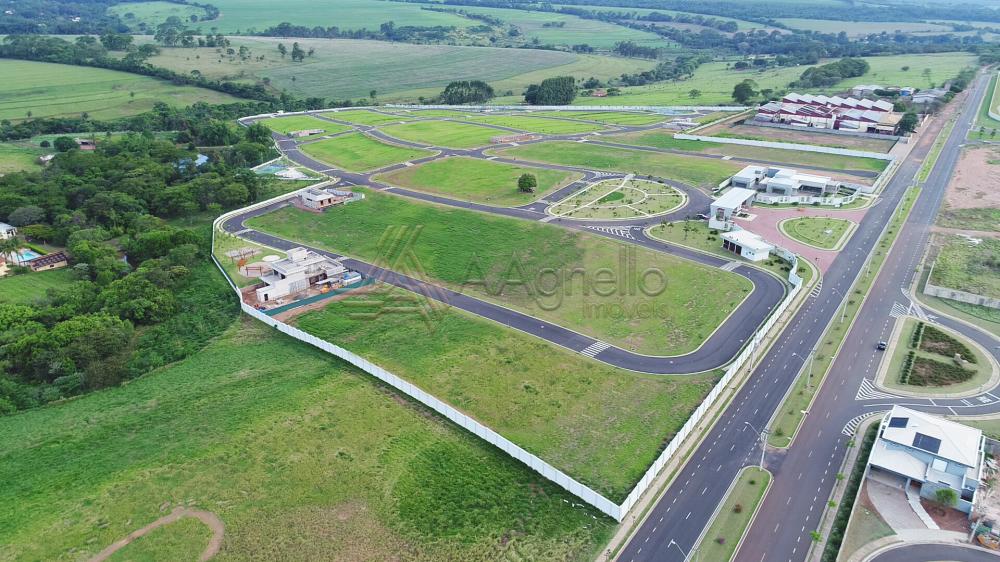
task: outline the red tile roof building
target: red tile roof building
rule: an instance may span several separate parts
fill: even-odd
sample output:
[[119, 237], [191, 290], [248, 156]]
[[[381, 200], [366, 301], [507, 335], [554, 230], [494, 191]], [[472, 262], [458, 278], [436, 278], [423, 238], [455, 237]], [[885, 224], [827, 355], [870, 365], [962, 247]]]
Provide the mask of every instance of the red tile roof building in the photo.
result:
[[901, 115], [892, 111], [893, 105], [883, 100], [871, 100], [846, 97], [788, 93], [781, 101], [773, 101], [759, 107], [755, 120], [806, 127], [886, 134], [895, 134]]

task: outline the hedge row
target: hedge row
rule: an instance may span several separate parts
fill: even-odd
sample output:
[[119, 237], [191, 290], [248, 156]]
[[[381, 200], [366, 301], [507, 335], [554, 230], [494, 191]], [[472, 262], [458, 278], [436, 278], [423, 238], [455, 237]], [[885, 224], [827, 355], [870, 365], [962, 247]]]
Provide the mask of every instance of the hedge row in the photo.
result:
[[919, 348], [921, 341], [922, 336], [925, 326], [924, 322], [919, 322], [914, 330], [911, 338], [910, 347], [915, 348]]
[[866, 432], [848, 482], [822, 555], [821, 562], [836, 562], [853, 507], [857, 498], [868, 459], [876, 437], [879, 425], [874, 423]]
[[905, 357], [899, 379], [900, 384], [910, 384], [910, 378], [915, 360], [915, 351], [909, 351]]

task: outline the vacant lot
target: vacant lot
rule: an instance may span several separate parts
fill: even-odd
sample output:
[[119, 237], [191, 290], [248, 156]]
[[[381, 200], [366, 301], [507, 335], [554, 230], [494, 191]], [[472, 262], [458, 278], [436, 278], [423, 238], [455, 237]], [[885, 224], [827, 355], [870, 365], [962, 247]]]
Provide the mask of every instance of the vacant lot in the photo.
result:
[[497, 115], [490, 115], [471, 119], [478, 122], [536, 133], [549, 134], [569, 134], [590, 132], [605, 129], [602, 125], [591, 123], [522, 115], [501, 116]]
[[352, 350], [443, 399], [500, 432], [504, 436], [617, 501], [622, 499], [653, 461], [660, 445], [676, 433], [716, 380], [714, 375], [659, 377], [640, 376], [600, 364], [527, 335], [452, 309], [426, 320], [417, 314], [389, 313], [370, 318], [354, 314], [370, 302], [369, 310], [377, 310], [392, 294], [373, 294], [364, 298], [352, 298], [300, 317], [297, 323], [302, 329]]
[[[543, 196], [550, 191], [577, 179], [582, 175], [564, 171], [522, 166], [487, 160], [458, 157], [450, 157], [398, 170], [378, 177], [378, 180], [394, 185], [465, 200], [503, 206], [523, 205]], [[532, 194], [518, 190], [518, 178], [525, 173], [534, 175], [539, 185]]]
[[162, 102], [175, 106], [189, 105], [200, 101], [210, 103], [232, 103], [240, 100], [227, 94], [189, 86], [176, 86], [167, 81], [139, 75], [103, 69], [20, 60], [0, 59], [0, 75], [18, 78], [0, 83], [0, 118], [16, 121], [28, 118], [73, 116], [88, 113], [93, 119], [108, 119], [141, 113], [152, 109], [155, 102]]
[[734, 162], [712, 160], [696, 157], [617, 148], [584, 143], [553, 141], [505, 149], [498, 152], [507, 157], [538, 162], [543, 162], [596, 169], [618, 171], [643, 175], [652, 175], [675, 180], [702, 187], [714, 187], [740, 169], [741, 165]]
[[593, 112], [585, 111], [540, 111], [536, 112], [532, 112], [532, 115], [554, 117], [586, 121], [592, 121], [601, 123], [623, 125], [647, 125], [657, 123], [666, 119], [665, 115], [638, 112], [634, 113], [630, 112], [602, 111]]
[[[182, 504], [214, 512], [225, 524], [224, 552], [232, 559], [310, 560], [500, 560], [512, 551], [533, 559], [574, 560], [592, 558], [614, 523], [585, 508], [573, 507], [567, 494], [459, 428], [444, 422], [314, 348], [282, 336], [250, 320], [238, 324], [196, 355], [124, 386], [104, 390], [67, 403], [0, 419], [0, 479], [17, 484], [0, 487], [0, 502], [19, 508], [0, 511], [0, 541], [10, 559], [51, 560], [67, 556], [84, 559]], [[201, 548], [203, 535], [182, 533]]]
[[941, 247], [933, 268], [930, 281], [933, 284], [993, 298], [1000, 298], [1000, 239], [984, 238], [977, 244], [957, 236], [937, 236], [934, 242], [941, 245]]
[[393, 123], [405, 120], [405, 117], [376, 111], [350, 109], [321, 113], [320, 115], [333, 119], [354, 124], [375, 126], [387, 123]]
[[605, 141], [675, 150], [688, 151], [745, 158], [760, 161], [786, 163], [790, 165], [805, 166], [847, 171], [852, 170], [882, 172], [889, 162], [870, 158], [849, 157], [830, 154], [719, 143], [704, 141], [692, 141], [673, 138], [673, 133], [654, 131], [641, 132], [607, 136]]
[[821, 217], [804, 217], [787, 220], [780, 224], [781, 230], [790, 237], [803, 243], [823, 249], [832, 250], [840, 246], [844, 237], [851, 228], [853, 223], [844, 219]]
[[937, 222], [943, 226], [970, 230], [1000, 231], [1000, 191], [994, 188], [1000, 181], [1000, 151], [993, 147], [979, 147], [964, 149], [958, 164], [948, 186], [945, 197], [945, 207]]
[[321, 161], [349, 171], [369, 171], [433, 154], [431, 151], [410, 148], [387, 144], [369, 137], [361, 133], [352, 133], [303, 145], [301, 151]]
[[305, 137], [299, 137], [305, 139], [317, 138], [321, 136], [349, 131], [350, 127], [320, 119], [306, 115], [294, 115], [294, 116], [270, 118], [259, 122], [274, 131], [284, 134], [288, 134], [295, 131], [312, 130], [322, 130], [323, 132]]
[[40, 297], [44, 297], [48, 288], [60, 288], [72, 282], [71, 271], [67, 268], [17, 275], [10, 275], [0, 278], [0, 303], [29, 304]]
[[382, 132], [393, 137], [413, 142], [422, 143], [433, 146], [440, 146], [452, 148], [471, 148], [489, 145], [492, 137], [506, 133], [500, 130], [471, 124], [443, 121], [416, 121], [409, 123], [385, 126], [381, 128]]
[[[256, 228], [308, 244], [368, 260], [396, 264], [398, 248], [382, 241], [383, 235], [400, 234], [399, 229], [421, 227], [412, 245], [413, 257], [431, 281], [508, 306], [628, 349], [654, 355], [684, 354], [697, 348], [752, 289], [748, 281], [732, 273], [691, 263], [682, 259], [550, 225], [425, 204], [367, 190], [363, 203], [343, 206], [318, 216], [289, 208], [250, 220]], [[622, 260], [635, 260], [629, 271], [644, 272], [650, 268], [646, 291], [618, 289], [609, 295], [607, 283], [598, 288], [591, 273], [607, 268], [623, 281], [631, 274], [620, 266]], [[714, 288], [710, 296], [702, 290], [709, 283]]]
[[805, 130], [791, 130], [728, 122], [709, 127], [699, 132], [699, 134], [727, 138], [736, 138], [765, 141], [815, 145], [820, 146], [886, 153], [895, 145], [895, 140], [866, 137], [859, 137], [817, 132]]

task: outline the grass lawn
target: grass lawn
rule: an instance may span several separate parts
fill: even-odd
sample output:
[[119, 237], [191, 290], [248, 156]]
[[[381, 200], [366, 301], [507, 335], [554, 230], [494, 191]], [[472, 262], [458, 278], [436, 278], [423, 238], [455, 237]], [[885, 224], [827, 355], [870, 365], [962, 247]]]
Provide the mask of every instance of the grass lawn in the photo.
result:
[[[572, 506], [573, 498], [517, 462], [316, 349], [283, 336], [257, 322], [244, 319], [190, 358], [123, 385], [97, 392], [72, 401], [0, 419], [0, 480], [12, 484], [0, 487], [0, 503], [19, 508], [0, 511], [0, 541], [8, 558], [22, 560], [84, 559], [182, 504], [215, 512], [225, 524], [224, 556], [234, 559], [305, 560], [460, 560], [499, 559], [514, 551], [528, 559], [591, 560], [615, 526], [592, 510]], [[203, 534], [183, 532], [184, 537], [204, 549]]]
[[39, 297], [44, 297], [48, 288], [60, 288], [72, 282], [71, 270], [66, 268], [0, 277], [0, 303], [29, 304]]
[[764, 496], [771, 478], [770, 473], [754, 467], [747, 467], [740, 472], [735, 485], [725, 499], [716, 517], [712, 520], [711, 524], [698, 548], [700, 559], [722, 562], [727, 562], [732, 558], [741, 539]]
[[185, 517], [165, 526], [156, 529], [119, 550], [108, 559], [111, 562], [173, 560], [197, 560], [211, 538], [213, 532], [204, 524], [195, 518]]
[[648, 152], [566, 141], [552, 141], [504, 149], [497, 152], [507, 157], [537, 162], [543, 162], [596, 169], [657, 176], [707, 188], [713, 188], [742, 168], [741, 164], [728, 161], [719, 161], [673, 154]]
[[974, 230], [1000, 232], [1000, 208], [970, 208], [968, 209], [944, 209], [940, 210], [936, 221], [938, 225], [945, 227]]
[[292, 116], [271, 118], [260, 121], [260, 123], [272, 130], [279, 133], [286, 134], [296, 131], [320, 129], [323, 133], [298, 138], [303, 139], [317, 138], [321, 136], [349, 131], [350, 127], [316, 118], [308, 115], [294, 115]]
[[405, 120], [404, 116], [383, 113], [379, 112], [360, 109], [350, 109], [348, 110], [341, 110], [322, 113], [320, 115], [333, 119], [350, 123], [364, 125], [379, 125], [387, 123], [393, 123]]
[[[997, 79], [995, 72], [990, 81], [988, 92], [980, 105], [975, 124], [968, 134], [968, 138], [974, 140], [996, 140], [997, 133], [1000, 128], [1000, 122], [989, 116], [989, 112], [992, 104], [996, 101], [1000, 100], [1000, 95], [996, 95]], [[993, 109], [994, 113], [998, 113], [998, 109]]]
[[303, 145], [299, 148], [305, 153], [321, 161], [346, 170], [358, 172], [373, 170], [434, 154], [430, 151], [393, 145], [381, 142], [361, 133], [352, 133], [341, 136]]
[[297, 326], [361, 355], [439, 397], [498, 431], [509, 439], [614, 500], [621, 501], [657, 456], [660, 447], [677, 432], [717, 379], [715, 374], [659, 377], [645, 376], [609, 367], [530, 336], [452, 308], [428, 319], [412, 313], [380, 314], [373, 318], [355, 314], [362, 310], [377, 310], [399, 290], [389, 291], [332, 303], [324, 309], [298, 317]]
[[[919, 324], [917, 320], [907, 317], [901, 329], [899, 337], [893, 346], [883, 383], [887, 388], [931, 395], [964, 392], [978, 388], [990, 379], [992, 372], [991, 363], [979, 350], [966, 342], [964, 338], [948, 331], [948, 335], [964, 343], [973, 356], [975, 363], [966, 363], [963, 368], [974, 373], [968, 380], [943, 385], [929, 384], [917, 384], [921, 375], [935, 375], [935, 367], [939, 364], [945, 364], [945, 370], [954, 365], [950, 355], [945, 356], [927, 351], [925, 345], [930, 339], [926, 333], [930, 325], [924, 325], [925, 336], [920, 348], [912, 347], [913, 334]], [[910, 376], [909, 384], [902, 381], [901, 378], [906, 357], [911, 350], [922, 361], [920, 366], [916, 366]]]
[[942, 235], [935, 237], [935, 242], [944, 241], [934, 263], [930, 281], [932, 284], [968, 292], [992, 298], [1000, 298], [1000, 244], [1000, 240], [991, 238], [983, 238], [981, 243], [974, 245], [962, 237]]
[[391, 21], [397, 26], [454, 26], [462, 28], [475, 24], [461, 15], [423, 10], [417, 4], [389, 4], [375, 0], [340, 0], [331, 4], [318, 4], [305, 0], [289, 0], [278, 4], [264, 0], [219, 0], [215, 5], [221, 12], [218, 19], [192, 24], [207, 31], [213, 27], [226, 34], [256, 30], [260, 31], [283, 22], [312, 26], [336, 26], [343, 30], [354, 30], [363, 28], [376, 29], [384, 22]]
[[501, 130], [464, 123], [441, 121], [415, 121], [410, 123], [392, 125], [381, 127], [381, 131], [393, 137], [413, 142], [424, 143], [428, 145], [455, 148], [472, 148], [490, 145], [492, 137], [500, 135], [510, 134]]
[[664, 121], [668, 116], [659, 114], [640, 112], [598, 111], [593, 112], [585, 111], [540, 111], [531, 113], [531, 115], [554, 117], [620, 125], [648, 125]]
[[[505, 206], [516, 206], [530, 203], [548, 192], [581, 178], [581, 174], [563, 171], [521, 166], [488, 160], [459, 157], [449, 157], [394, 171], [377, 177], [379, 181], [395, 185], [469, 201]], [[524, 173], [534, 174], [539, 184], [534, 193], [524, 193], [517, 188], [517, 180]]]
[[783, 233], [798, 241], [808, 245], [828, 250], [833, 250], [839, 247], [847, 234], [853, 227], [854, 223], [845, 219], [822, 217], [802, 217], [783, 221], [778, 225]]
[[882, 172], [889, 162], [870, 158], [850, 157], [831, 154], [729, 144], [707, 141], [694, 141], [673, 138], [673, 133], [654, 131], [605, 136], [605, 141], [675, 150], [699, 152], [743, 158], [759, 161], [786, 163], [790, 165], [807, 166], [840, 170], [852, 170]]
[[27, 119], [29, 111], [33, 118], [77, 116], [85, 112], [93, 119], [111, 119], [150, 111], [157, 101], [173, 106], [184, 106], [199, 102], [214, 104], [236, 102], [241, 100], [227, 94], [191, 86], [178, 86], [167, 81], [141, 75], [98, 68], [9, 59], [0, 59], [0, 75], [18, 77], [0, 85], [0, 118], [15, 121]]
[[0, 143], [0, 175], [20, 171], [37, 171], [42, 169], [37, 160], [39, 156], [55, 151], [52, 149], [44, 149], [35, 145], [30, 147], [23, 143]]
[[604, 129], [602, 125], [598, 124], [533, 116], [519, 115], [490, 115], [486, 116], [473, 118], [474, 121], [494, 125], [512, 128], [535, 133], [560, 135], [558, 134], [572, 134], [596, 131]]
[[[250, 224], [261, 230], [370, 261], [393, 264], [397, 254], [384, 255], [387, 235], [408, 234], [403, 229], [422, 227], [412, 245], [413, 257], [431, 281], [504, 305], [631, 350], [653, 355], [672, 355], [690, 352], [699, 346], [752, 289], [749, 282], [740, 276], [660, 253], [555, 226], [415, 202], [395, 196], [364, 190], [366, 200], [317, 215], [288, 208], [250, 220]], [[606, 267], [625, 283], [631, 271], [659, 270], [650, 274], [646, 292], [622, 287], [609, 293], [608, 284], [595, 284], [596, 271]], [[638, 306], [655, 308], [656, 313], [638, 312]], [[710, 296], [701, 289], [708, 284], [715, 288]], [[634, 260], [634, 265], [620, 266], [622, 260]]]
[[197, 6], [181, 4], [164, 1], [153, 1], [149, 2], [126, 2], [108, 7], [107, 13], [119, 16], [125, 24], [129, 26], [133, 31], [140, 30], [155, 31], [157, 25], [174, 16], [185, 22], [189, 22], [192, 15], [201, 18], [206, 17], [207, 13], [205, 9]]

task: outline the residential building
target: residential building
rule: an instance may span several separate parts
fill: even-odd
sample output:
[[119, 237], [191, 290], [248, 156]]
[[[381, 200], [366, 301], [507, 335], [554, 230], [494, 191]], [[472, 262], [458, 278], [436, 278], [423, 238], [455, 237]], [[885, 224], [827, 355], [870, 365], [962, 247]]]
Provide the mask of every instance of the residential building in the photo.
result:
[[793, 196], [802, 194], [818, 196], [825, 196], [837, 193], [842, 184], [828, 177], [801, 173], [794, 169], [748, 165], [731, 178], [731, 186], [738, 188], [752, 189], [768, 194]]
[[308, 129], [302, 130], [292, 131], [288, 133], [288, 136], [295, 138], [307, 137], [310, 136], [324, 133], [326, 129]]
[[74, 138], [74, 140], [80, 150], [87, 151], [91, 151], [96, 149], [96, 141], [91, 139]]
[[970, 514], [975, 501], [983, 472], [985, 440], [980, 430], [928, 414], [896, 405], [881, 421], [878, 436], [873, 446], [868, 462], [871, 473], [886, 473], [905, 481], [905, 489], [910, 489], [911, 484], [920, 487], [920, 496], [934, 500], [938, 489], [949, 488], [955, 491], [959, 498], [955, 508]]
[[757, 190], [737, 187], [733, 187], [710, 204], [709, 227], [713, 229], [728, 230], [732, 229], [732, 221], [738, 214], [751, 206], [757, 194]]
[[327, 188], [310, 188], [300, 193], [299, 197], [302, 205], [308, 208], [316, 210], [322, 210], [332, 206], [348, 203], [357, 200], [363, 199], [363, 194], [357, 193], [350, 191]]
[[720, 235], [723, 240], [723, 248], [740, 256], [751, 261], [758, 262], [767, 259], [774, 248], [774, 246], [758, 235], [746, 230], [739, 229], [735, 229], [728, 232], [724, 232]]
[[886, 101], [834, 96], [789, 93], [783, 97], [781, 101], [773, 101], [760, 106], [754, 120], [758, 122], [766, 122], [813, 128], [884, 134], [895, 134], [902, 115], [892, 111], [893, 105]]
[[256, 295], [259, 302], [270, 302], [306, 290], [313, 286], [327, 284], [340, 284], [349, 270], [337, 260], [301, 247], [297, 247], [287, 251], [287, 258], [270, 263], [271, 272], [259, 277], [265, 285], [256, 289]]
[[66, 253], [62, 251], [58, 251], [37, 257], [26, 262], [24, 264], [35, 272], [61, 268], [68, 266], [68, 257]]
[[6, 223], [0, 222], [0, 239], [7, 239], [12, 238], [17, 235], [17, 231], [16, 227]]

